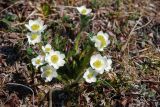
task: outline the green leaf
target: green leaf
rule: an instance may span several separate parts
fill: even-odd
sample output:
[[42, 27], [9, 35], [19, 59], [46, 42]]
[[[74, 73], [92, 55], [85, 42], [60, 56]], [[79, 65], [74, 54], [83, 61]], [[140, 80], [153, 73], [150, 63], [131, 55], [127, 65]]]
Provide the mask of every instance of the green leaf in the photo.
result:
[[155, 97], [156, 93], [157, 92], [151, 91], [149, 91], [148, 96], [151, 97]]
[[82, 34], [78, 34], [75, 41], [75, 47], [74, 48], [76, 52], [77, 55], [79, 51], [79, 43], [81, 35]]
[[31, 48], [27, 48], [27, 53], [28, 55], [32, 55], [33, 51], [33, 49]]
[[66, 15], [65, 14], [62, 18], [63, 21], [66, 22], [70, 19], [70, 17]]
[[80, 22], [81, 27], [81, 31], [86, 28], [89, 24], [91, 18], [92, 17], [88, 16], [81, 15], [80, 18], [81, 19]]
[[47, 16], [51, 13], [51, 11], [50, 7], [47, 3], [43, 3], [45, 4], [42, 4], [42, 10], [44, 15]]
[[5, 19], [9, 21], [13, 21], [16, 20], [17, 16], [17, 15], [11, 13], [7, 13], [5, 16]]
[[76, 55], [76, 51], [74, 50], [70, 50], [67, 55], [67, 58], [69, 58]]
[[4, 18], [1, 20], [0, 21], [0, 28], [7, 29], [11, 28], [10, 27], [11, 22]]

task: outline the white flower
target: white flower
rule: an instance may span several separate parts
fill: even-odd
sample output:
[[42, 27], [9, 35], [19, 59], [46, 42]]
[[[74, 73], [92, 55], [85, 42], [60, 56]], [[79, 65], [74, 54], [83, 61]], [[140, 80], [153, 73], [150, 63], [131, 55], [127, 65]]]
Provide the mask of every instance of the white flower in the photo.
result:
[[34, 66], [36, 66], [36, 69], [40, 66], [44, 64], [44, 56], [40, 55], [36, 56], [38, 57], [32, 59], [31, 61]]
[[52, 49], [52, 46], [49, 44], [44, 45], [46, 46], [42, 46], [42, 50], [46, 53], [50, 53]]
[[85, 81], [89, 83], [96, 82], [97, 78], [96, 80], [96, 76], [97, 74], [95, 70], [94, 71], [91, 67], [87, 69], [83, 76], [83, 77], [85, 80]]
[[104, 57], [106, 65], [105, 70], [105, 71], [109, 72], [107, 71], [111, 70], [112, 66], [111, 68], [112, 62], [112, 60], [111, 59], [106, 57], [105, 55]]
[[46, 62], [48, 62], [50, 66], [52, 66], [56, 69], [57, 69], [65, 64], [65, 60], [64, 62], [65, 55], [60, 53], [59, 51], [51, 51], [50, 53], [46, 55], [46, 59], [45, 57]]
[[47, 26], [43, 24], [45, 23], [39, 18], [36, 20], [29, 20], [29, 24], [25, 24], [25, 25], [30, 31], [35, 33], [36, 32], [43, 32], [44, 30], [44, 28], [45, 30]]
[[27, 36], [29, 44], [35, 45], [35, 43], [37, 43], [41, 42], [41, 33], [27, 33]]
[[103, 33], [101, 30], [100, 33], [99, 31], [95, 37], [94, 35], [92, 39], [91, 39], [94, 43], [95, 41], [95, 47], [98, 48], [99, 51], [103, 51], [105, 47], [107, 47], [110, 43], [109, 37], [107, 33]]
[[78, 10], [80, 14], [85, 15], [89, 15], [87, 14], [91, 13], [92, 9], [88, 9], [84, 6], [80, 6], [82, 7], [77, 7], [77, 11]]
[[97, 71], [96, 72], [100, 73], [101, 75], [104, 71], [108, 71], [107, 72], [111, 69], [112, 60], [104, 56], [103, 58], [100, 54], [95, 54], [97, 55], [93, 55], [90, 60], [90, 64], [93, 69]]
[[46, 66], [41, 67], [41, 69], [40, 69], [42, 73], [41, 76], [43, 78], [45, 78], [45, 82], [49, 82], [53, 79], [51, 78], [56, 78], [58, 75], [55, 68], [51, 67], [53, 66], [46, 65]]

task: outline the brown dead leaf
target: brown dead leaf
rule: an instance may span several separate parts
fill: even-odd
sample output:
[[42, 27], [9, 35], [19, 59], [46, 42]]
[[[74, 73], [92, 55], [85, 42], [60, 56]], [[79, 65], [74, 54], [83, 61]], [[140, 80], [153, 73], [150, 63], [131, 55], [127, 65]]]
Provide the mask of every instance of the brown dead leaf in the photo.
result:
[[20, 100], [18, 96], [14, 93], [12, 93], [9, 98], [9, 99], [5, 105], [5, 107], [19, 107], [20, 105], [20, 101], [18, 100]]

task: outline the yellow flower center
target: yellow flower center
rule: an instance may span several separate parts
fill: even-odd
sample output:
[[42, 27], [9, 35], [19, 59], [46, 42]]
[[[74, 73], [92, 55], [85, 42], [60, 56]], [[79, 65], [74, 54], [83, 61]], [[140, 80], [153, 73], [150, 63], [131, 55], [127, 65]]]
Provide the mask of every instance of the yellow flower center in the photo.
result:
[[42, 63], [41, 62], [40, 58], [39, 60], [38, 58], [35, 63], [38, 64]]
[[84, 15], [86, 14], [87, 10], [86, 9], [82, 9], [81, 13]]
[[44, 76], [47, 77], [51, 75], [52, 74], [52, 70], [51, 69], [47, 69], [44, 73]]
[[101, 43], [101, 47], [105, 47], [106, 45], [106, 41], [104, 37], [102, 36], [104, 35], [98, 35], [97, 38]]
[[95, 68], [100, 68], [102, 66], [102, 62], [100, 60], [96, 60], [93, 64], [93, 66], [97, 67]]
[[31, 40], [35, 40], [38, 36], [38, 34], [32, 34], [31, 36]]
[[48, 52], [52, 49], [48, 47], [49, 48], [45, 48], [45, 51]]
[[93, 77], [94, 73], [95, 72], [90, 72], [87, 76], [89, 79]]
[[40, 26], [38, 24], [34, 24], [31, 26], [32, 30], [36, 31], [40, 29]]
[[57, 63], [59, 59], [57, 55], [53, 55], [51, 56], [51, 60], [53, 63]]

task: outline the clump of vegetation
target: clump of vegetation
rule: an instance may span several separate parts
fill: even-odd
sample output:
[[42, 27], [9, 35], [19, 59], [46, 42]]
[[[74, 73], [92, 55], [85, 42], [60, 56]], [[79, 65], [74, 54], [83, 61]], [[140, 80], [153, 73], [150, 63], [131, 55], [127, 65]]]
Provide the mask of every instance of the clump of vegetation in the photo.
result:
[[[64, 71], [63, 73], [67, 76], [67, 78], [66, 78], [69, 84], [70, 79], [74, 79], [76, 80], [72, 82], [77, 82], [77, 84], [82, 77], [83, 72], [84, 73], [83, 77], [88, 83], [96, 82], [96, 78], [97, 74], [103, 74], [105, 70], [106, 71], [108, 72], [111, 68], [112, 61], [111, 59], [106, 57], [106, 56], [102, 57], [101, 55], [96, 53], [97, 50], [103, 52], [104, 50], [110, 43], [109, 37], [107, 33], [103, 33], [102, 31], [99, 31], [96, 36], [91, 37], [88, 33], [87, 37], [89, 40], [84, 41], [81, 43], [79, 43], [82, 37], [82, 32], [86, 29], [84, 28], [88, 26], [86, 24], [85, 27], [83, 23], [88, 23], [90, 20], [89, 14], [91, 13], [91, 9], [88, 9], [84, 6], [80, 6], [82, 7], [77, 7], [77, 9], [81, 15], [80, 16], [80, 20], [82, 24], [81, 29], [74, 41], [74, 45], [70, 51], [72, 52], [73, 51], [72, 55], [66, 57], [65, 59], [65, 54], [63, 54], [59, 51], [52, 49], [52, 41], [51, 39], [51, 44], [45, 42], [50, 40], [44, 36], [46, 36], [44, 31], [47, 27], [41, 19], [33, 20], [29, 20], [29, 24], [25, 24], [25, 26], [32, 32], [27, 34], [28, 41], [30, 45], [38, 45], [38, 49], [37, 52], [32, 48], [30, 49], [34, 52], [33, 56], [37, 56], [36, 57], [32, 59], [32, 64], [36, 69], [40, 69], [42, 73], [40, 77], [45, 78], [46, 83], [47, 82], [51, 81], [53, 77], [57, 77], [60, 81], [62, 80], [63, 82], [63, 75], [58, 77], [57, 71], [58, 71], [60, 67], [62, 67], [59, 72]], [[73, 78], [69, 77], [70, 76], [64, 73], [66, 72], [71, 72], [73, 76], [74, 74], [76, 78]], [[84, 47], [88, 47], [87, 49], [83, 48], [81, 48], [82, 44], [84, 44]], [[62, 51], [64, 47], [59, 47], [61, 48], [57, 49]], [[96, 49], [92, 46], [93, 44], [94, 41], [94, 46], [98, 49]], [[47, 41], [43, 41], [44, 39], [45, 37]], [[89, 42], [87, 44], [83, 43], [85, 42]], [[76, 56], [76, 59], [74, 59], [74, 56]], [[90, 65], [88, 69], [86, 68]], [[85, 69], [86, 71], [84, 74]], [[67, 41], [67, 39], [64, 40]]]

